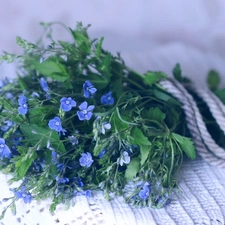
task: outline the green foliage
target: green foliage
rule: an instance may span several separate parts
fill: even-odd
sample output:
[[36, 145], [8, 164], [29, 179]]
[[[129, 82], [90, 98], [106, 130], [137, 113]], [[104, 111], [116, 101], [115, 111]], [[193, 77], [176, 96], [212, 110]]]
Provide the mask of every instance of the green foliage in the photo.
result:
[[63, 82], [69, 79], [69, 75], [66, 70], [65, 66], [64, 66], [60, 63], [49, 58], [49, 59], [45, 61], [42, 63], [40, 63], [36, 61], [32, 62], [33, 65], [35, 69], [41, 73], [43, 75], [47, 77], [49, 77], [57, 81]]
[[149, 113], [149, 118], [152, 120], [154, 120], [160, 123], [162, 123], [166, 116], [166, 114], [162, 112], [159, 108], [150, 108]]
[[48, 130], [50, 129], [46, 127], [39, 127], [35, 124], [28, 125], [22, 124], [20, 126], [20, 130], [21, 130], [26, 139], [31, 145], [36, 147], [36, 149], [42, 149], [42, 148], [47, 146], [48, 143], [51, 143], [51, 146], [56, 150], [60, 152], [65, 152], [66, 150], [63, 144], [60, 140], [59, 137], [55, 131]]
[[[10, 159], [0, 157], [0, 169], [5, 172], [11, 172], [13, 177], [11, 182], [20, 180], [37, 200], [52, 198], [53, 202], [50, 207], [50, 211], [54, 211], [57, 205], [63, 202], [70, 206], [69, 202], [75, 193], [79, 194], [89, 190], [102, 189], [108, 199], [112, 191], [118, 194], [123, 194], [123, 189], [128, 181], [137, 182], [147, 182], [151, 184], [152, 190], [148, 201], [143, 201], [138, 196], [138, 192], [142, 189], [139, 186], [132, 192], [129, 199], [136, 199], [133, 204], [146, 206], [147, 202], [154, 202], [155, 198], [163, 194], [166, 190], [171, 191], [176, 185], [175, 175], [182, 164], [183, 154], [186, 154], [189, 158], [194, 159], [195, 155], [193, 144], [189, 138], [182, 136], [187, 133], [182, 111], [181, 104], [169, 94], [165, 92], [159, 84], [160, 79], [168, 79], [164, 73], [151, 71], [143, 75], [127, 67], [119, 54], [113, 55], [102, 48], [104, 38], [91, 40], [88, 35], [87, 30], [89, 26], [85, 27], [79, 22], [75, 29], [64, 27], [73, 37], [73, 42], [59, 41], [54, 41], [51, 31], [54, 23], [42, 23], [46, 36], [51, 43], [45, 49], [41, 39], [37, 44], [33, 44], [21, 38], [17, 37], [17, 42], [25, 51], [23, 55], [16, 55], [5, 53], [1, 56], [0, 60], [10, 62], [17, 59], [22, 69], [16, 80], [12, 82], [6, 82], [0, 90], [0, 127], [5, 126], [0, 132], [0, 137], [4, 138], [12, 154]], [[80, 120], [77, 114], [87, 112], [79, 107], [85, 101], [89, 105], [94, 105], [92, 117], [87, 120]], [[61, 100], [69, 97], [76, 101], [76, 105], [67, 111], [62, 109]], [[57, 132], [49, 126], [50, 120], [56, 117], [60, 118], [62, 129]], [[90, 166], [81, 166], [80, 159], [88, 153], [91, 155], [93, 161]], [[106, 104], [102, 101], [102, 97], [112, 91], [113, 103]], [[84, 98], [84, 92], [94, 87], [98, 89], [88, 98]], [[179, 80], [181, 76], [181, 68], [177, 64], [173, 72]], [[18, 109], [26, 104], [28, 108], [26, 114], [20, 114]], [[22, 104], [17, 99], [23, 94], [28, 100]], [[83, 88], [84, 84], [87, 80], [91, 82], [93, 87]], [[47, 87], [43, 87], [40, 82], [41, 78], [45, 79]], [[83, 186], [79, 184], [78, 179], [82, 180]], [[159, 182], [162, 189], [157, 189]], [[11, 208], [15, 214], [14, 204]], [[12, 98], [7, 97], [10, 92]], [[66, 182], [59, 183], [60, 179]]]
[[133, 144], [136, 145], [140, 147], [141, 159], [141, 165], [143, 165], [147, 159], [151, 149], [151, 143], [148, 139], [139, 128], [135, 127], [133, 127], [132, 131], [131, 129], [131, 134], [130, 134], [132, 138], [130, 141], [132, 145]]
[[196, 155], [195, 149], [193, 143], [190, 138], [185, 137], [175, 133], [172, 133], [172, 137], [177, 141], [181, 148], [186, 154], [189, 158], [194, 159], [195, 159]]
[[16, 39], [17, 44], [23, 48], [27, 50], [29, 50], [37, 48], [37, 46], [25, 40], [20, 37], [17, 36]]
[[139, 158], [133, 158], [130, 163], [127, 167], [125, 174], [125, 178], [129, 181], [130, 181], [134, 178], [135, 178], [138, 173], [140, 169], [140, 162]]
[[183, 80], [182, 77], [182, 71], [179, 63], [177, 63], [174, 68], [173, 70], [173, 74], [175, 79], [181, 82]]
[[213, 90], [218, 89], [218, 86], [221, 80], [220, 81], [220, 77], [218, 73], [214, 70], [210, 70], [207, 77], [207, 81], [209, 88]]
[[27, 153], [20, 156], [16, 157], [16, 164], [15, 162], [16, 170], [16, 179], [19, 180], [23, 179], [32, 163], [37, 157], [37, 153], [36, 153], [34, 148], [28, 148]]
[[150, 72], [150, 71], [146, 73], [144, 78], [144, 82], [148, 85], [151, 86], [159, 81], [163, 78], [166, 78], [167, 76], [167, 75], [161, 72]]

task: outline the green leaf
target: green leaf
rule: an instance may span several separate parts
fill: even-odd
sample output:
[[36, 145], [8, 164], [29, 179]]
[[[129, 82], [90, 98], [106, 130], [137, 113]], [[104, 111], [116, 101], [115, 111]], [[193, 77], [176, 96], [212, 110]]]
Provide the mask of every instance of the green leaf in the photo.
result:
[[105, 58], [104, 58], [102, 63], [103, 65], [102, 64], [101, 70], [109, 82], [111, 75], [111, 71], [110, 73], [111, 69], [110, 71], [111, 63], [111, 55], [109, 54], [107, 54]]
[[222, 89], [215, 90], [215, 93], [218, 98], [225, 104], [225, 89], [224, 88]]
[[162, 100], [166, 102], [170, 100], [171, 98], [172, 97], [164, 92], [156, 90], [153, 91], [153, 92], [156, 97], [160, 100]]
[[90, 53], [91, 47], [91, 43], [88, 36], [87, 32], [87, 28], [89, 27], [84, 28], [82, 25], [82, 23], [78, 23], [76, 29], [77, 30], [73, 30], [69, 28], [78, 46], [79, 50], [85, 53]]
[[50, 128], [39, 127], [35, 124], [27, 125], [23, 124], [19, 126], [22, 132], [25, 136], [28, 142], [29, 141], [34, 147], [34, 145], [38, 145], [36, 147], [42, 149], [40, 148], [46, 147], [48, 142], [50, 143], [50, 146], [57, 150], [61, 152], [66, 152], [65, 146], [64, 145], [60, 139], [58, 134], [54, 131], [49, 129]]
[[131, 180], [136, 176], [140, 169], [140, 159], [138, 158], [133, 158], [127, 167], [126, 171], [125, 172], [125, 178], [129, 181]]
[[194, 159], [195, 159], [196, 155], [195, 148], [193, 143], [190, 138], [184, 137], [178, 134], [174, 133], [172, 133], [172, 137], [179, 143], [181, 148], [186, 154], [189, 158]]
[[[42, 124], [46, 115], [54, 112], [54, 108], [50, 107], [52, 106], [45, 105], [47, 106], [41, 105], [43, 106], [38, 105], [38, 107], [34, 108], [30, 108], [29, 112], [30, 114], [30, 123], [35, 124], [39, 124], [39, 127], [41, 123]], [[35, 104], [35, 101], [34, 102]]]
[[146, 73], [144, 78], [144, 82], [148, 85], [152, 86], [154, 84], [158, 82], [162, 79], [167, 77], [167, 75], [161, 72], [152, 72], [150, 71]]
[[175, 79], [181, 82], [182, 80], [182, 73], [181, 68], [179, 63], [177, 63], [174, 68], [173, 70], [173, 74]]
[[60, 63], [49, 58], [49, 59], [45, 61], [42, 63], [40, 63], [36, 61], [32, 62], [36, 70], [37, 70], [42, 74], [53, 79], [54, 80], [62, 82], [67, 81], [65, 80], [69, 79], [69, 75], [66, 70], [66, 67]]
[[37, 154], [36, 153], [33, 149], [34, 148], [28, 148], [28, 150], [27, 154], [19, 156], [15, 159], [17, 159], [15, 164], [16, 168], [17, 178], [19, 179], [23, 179], [23, 178], [27, 172], [33, 161], [37, 158]]
[[1, 212], [0, 219], [1, 220], [4, 218], [7, 208], [6, 208]]
[[207, 81], [209, 88], [213, 90], [217, 89], [219, 84], [221, 80], [219, 74], [214, 70], [210, 70], [207, 77]]
[[16, 215], [16, 207], [15, 202], [13, 202], [10, 207], [11, 211], [13, 215]]
[[135, 126], [135, 127], [132, 128], [130, 135], [132, 138], [130, 139], [130, 143], [136, 145], [138, 145], [140, 147], [141, 159], [141, 165], [143, 165], [148, 157], [149, 154], [151, 149], [151, 143], [148, 139], [143, 133], [140, 129]]
[[102, 51], [102, 46], [104, 39], [104, 37], [101, 37], [100, 40], [96, 45], [96, 56], [99, 57], [101, 55]]
[[28, 88], [24, 80], [21, 76], [20, 77], [18, 73], [17, 75], [17, 78], [21, 89], [24, 90], [28, 90]]
[[153, 120], [158, 121], [160, 123], [162, 123], [166, 116], [166, 114], [161, 111], [158, 107], [154, 108], [150, 108], [149, 113], [149, 118]]

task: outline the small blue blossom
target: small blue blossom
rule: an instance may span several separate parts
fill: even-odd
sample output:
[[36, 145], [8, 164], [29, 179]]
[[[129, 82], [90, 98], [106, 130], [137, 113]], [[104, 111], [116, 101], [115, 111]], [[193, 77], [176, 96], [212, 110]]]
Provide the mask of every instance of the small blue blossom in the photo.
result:
[[170, 198], [168, 194], [164, 194], [163, 196], [160, 196], [157, 198], [155, 203], [156, 203], [157, 208], [161, 208], [169, 204], [170, 202]]
[[24, 95], [23, 93], [19, 98], [18, 101], [19, 105], [18, 109], [18, 113], [24, 115], [26, 114], [28, 110], [28, 106], [27, 101], [28, 100]]
[[76, 176], [73, 180], [73, 183], [74, 181], [77, 186], [78, 184], [78, 187], [82, 188], [84, 185], [81, 178], [77, 177]]
[[56, 152], [54, 151], [52, 151], [52, 155], [51, 153], [53, 163], [56, 164], [58, 164], [58, 156]]
[[5, 144], [5, 140], [2, 138], [0, 138], [0, 153], [2, 158], [9, 158], [11, 155], [11, 151], [7, 145]]
[[83, 84], [84, 96], [86, 98], [90, 98], [97, 90], [92, 83], [88, 80]]
[[45, 92], [49, 92], [49, 88], [47, 83], [45, 79], [45, 78], [42, 77], [40, 80], [40, 84], [42, 88]]
[[76, 106], [76, 102], [70, 97], [66, 98], [67, 97], [63, 97], [60, 101], [61, 105], [60, 103], [60, 107], [61, 107], [63, 111], [69, 111], [73, 108], [71, 107], [74, 107]]
[[11, 128], [14, 123], [12, 121], [8, 120], [7, 120], [3, 123], [6, 125], [1, 126], [1, 130], [4, 132], [7, 132], [5, 131], [9, 130], [10, 126]]
[[112, 92], [111, 91], [101, 97], [101, 103], [105, 105], [113, 105], [114, 103], [114, 98], [112, 96]]
[[21, 106], [25, 104], [25, 102], [26, 104], [28, 100], [26, 96], [25, 97], [23, 93], [22, 96], [21, 94], [18, 100], [19, 105]]
[[85, 196], [90, 198], [91, 196], [92, 198], [92, 194], [90, 190], [86, 190], [85, 192]]
[[18, 113], [22, 115], [25, 115], [26, 114], [28, 110], [28, 106], [27, 103], [22, 104], [24, 105], [18, 107]]
[[148, 185], [144, 185], [144, 187], [143, 187], [141, 191], [140, 189], [139, 196], [142, 200], [145, 200], [149, 197], [150, 191], [148, 187]]
[[105, 149], [101, 150], [101, 151], [98, 155], [98, 156], [96, 157], [101, 158], [105, 155], [106, 151], [106, 149]]
[[58, 132], [63, 131], [62, 124], [61, 126], [61, 121], [59, 117], [54, 117], [54, 119], [51, 119], [48, 124], [49, 127], [54, 130]]
[[69, 179], [65, 177], [66, 178], [60, 177], [56, 176], [58, 177], [55, 178], [58, 184], [64, 184], [69, 182]]
[[13, 99], [13, 97], [14, 97], [12, 93], [8, 92], [5, 94], [5, 98], [8, 99]]
[[122, 164], [129, 164], [130, 162], [130, 157], [128, 153], [129, 152], [124, 151], [122, 154], [122, 155], [119, 159], [118, 157], [117, 163], [121, 164], [119, 165], [122, 166], [124, 165]]
[[73, 145], [78, 144], [78, 140], [77, 137], [73, 136], [68, 136], [69, 139], [71, 144]]
[[31, 202], [33, 198], [31, 194], [28, 192], [26, 193], [24, 193], [22, 197], [25, 204], [30, 203]]
[[86, 101], [82, 103], [81, 103], [79, 107], [80, 110], [82, 110], [82, 111], [78, 111], [77, 113], [79, 120], [90, 120], [93, 114], [91, 111], [96, 107], [93, 105], [88, 106], [87, 102]]
[[80, 155], [82, 155], [80, 159], [79, 160], [80, 165], [84, 167], [89, 168], [92, 164], [93, 162], [91, 154], [88, 152], [87, 153], [83, 153]]
[[104, 134], [105, 134], [105, 131], [111, 129], [111, 124], [108, 122], [103, 122], [101, 128], [101, 133]]
[[29, 194], [31, 193], [26, 191], [26, 187], [24, 186], [22, 186], [20, 190], [16, 191], [13, 189], [9, 189], [14, 192], [15, 196], [20, 199], [23, 199], [24, 203], [30, 203], [32, 200], [33, 199], [31, 194]]

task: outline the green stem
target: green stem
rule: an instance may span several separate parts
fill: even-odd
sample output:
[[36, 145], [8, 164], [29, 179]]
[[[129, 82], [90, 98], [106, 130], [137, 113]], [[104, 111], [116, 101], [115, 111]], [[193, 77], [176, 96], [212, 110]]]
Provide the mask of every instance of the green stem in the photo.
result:
[[169, 172], [169, 180], [171, 180], [171, 175], [173, 170], [174, 162], [174, 150], [171, 138], [170, 136], [169, 139], [171, 150], [171, 164]]

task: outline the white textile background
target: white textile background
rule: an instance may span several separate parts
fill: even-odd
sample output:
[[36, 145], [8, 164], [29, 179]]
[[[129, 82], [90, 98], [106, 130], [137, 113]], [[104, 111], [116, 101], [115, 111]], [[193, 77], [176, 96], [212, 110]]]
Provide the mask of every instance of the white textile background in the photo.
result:
[[[40, 36], [42, 31], [39, 22], [45, 22], [60, 21], [74, 28], [77, 21], [81, 21], [85, 24], [92, 24], [90, 31], [91, 37], [105, 36], [104, 47], [108, 50], [115, 52], [120, 51], [126, 62], [129, 66], [141, 72], [148, 70], [160, 70], [170, 74], [172, 69], [176, 62], [180, 62], [183, 69], [184, 74], [196, 80], [201, 86], [205, 81], [206, 74], [209, 69], [216, 69], [223, 77], [223, 85], [225, 82], [225, 1], [221, 0], [191, 0], [187, 1], [177, 0], [95, 0], [67, 0], [63, 1], [51, 0], [41, 0], [37, 1], [27, 0], [0, 0], [0, 52], [4, 50], [15, 53], [22, 51], [16, 46], [15, 37], [19, 36], [30, 41], [36, 41]], [[0, 67], [0, 78], [6, 77], [12, 77], [16, 75], [14, 66], [4, 65]], [[56, 27], [55, 36], [59, 39], [68, 39], [69, 36], [62, 32], [62, 28]], [[139, 59], [142, 59], [141, 64]]]

